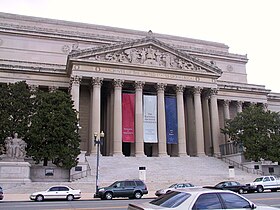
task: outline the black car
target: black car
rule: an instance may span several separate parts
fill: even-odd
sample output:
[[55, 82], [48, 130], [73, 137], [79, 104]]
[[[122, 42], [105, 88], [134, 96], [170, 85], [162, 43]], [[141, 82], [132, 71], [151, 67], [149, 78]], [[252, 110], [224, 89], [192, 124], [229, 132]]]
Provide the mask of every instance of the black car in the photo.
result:
[[0, 200], [3, 200], [4, 196], [2, 187], [0, 187]]
[[248, 191], [248, 186], [238, 183], [240, 182], [232, 181], [225, 181], [221, 182], [214, 186], [207, 186], [203, 188], [207, 188], [218, 189], [226, 190], [230, 190], [236, 192], [240, 194], [242, 194], [247, 191]]
[[144, 182], [140, 180], [126, 180], [122, 181], [117, 181], [110, 185], [111, 186], [99, 188], [97, 192], [94, 194], [94, 198], [98, 198], [105, 199], [109, 200], [115, 197], [126, 197], [140, 199], [144, 194], [148, 194], [148, 191], [146, 186]]

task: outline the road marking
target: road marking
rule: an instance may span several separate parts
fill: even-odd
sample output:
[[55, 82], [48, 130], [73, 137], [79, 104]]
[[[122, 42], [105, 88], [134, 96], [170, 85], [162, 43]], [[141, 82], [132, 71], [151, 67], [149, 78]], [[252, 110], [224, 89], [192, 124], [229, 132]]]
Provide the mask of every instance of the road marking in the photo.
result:
[[267, 200], [280, 200], [280, 198], [275, 198], [277, 197], [273, 198], [259, 198], [249, 199], [253, 201], [256, 200], [254, 201]]
[[100, 210], [107, 209], [105, 210], [114, 209], [123, 209], [125, 208], [126, 210], [127, 206], [118, 206], [116, 207], [103, 207], [89, 208], [73, 208], [75, 209], [71, 208], [56, 209], [53, 210]]

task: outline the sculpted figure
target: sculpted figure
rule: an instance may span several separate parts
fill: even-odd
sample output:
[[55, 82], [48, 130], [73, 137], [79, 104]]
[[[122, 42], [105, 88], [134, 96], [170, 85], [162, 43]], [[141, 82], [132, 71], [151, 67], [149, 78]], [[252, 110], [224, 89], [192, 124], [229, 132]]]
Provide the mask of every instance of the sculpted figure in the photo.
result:
[[24, 158], [26, 154], [26, 153], [25, 149], [27, 145], [25, 141], [24, 141], [20, 138], [18, 138], [18, 134], [16, 132], [14, 135], [14, 138], [10, 137], [7, 137], [5, 141], [6, 153], [7, 157], [14, 158], [14, 159], [19, 158]]

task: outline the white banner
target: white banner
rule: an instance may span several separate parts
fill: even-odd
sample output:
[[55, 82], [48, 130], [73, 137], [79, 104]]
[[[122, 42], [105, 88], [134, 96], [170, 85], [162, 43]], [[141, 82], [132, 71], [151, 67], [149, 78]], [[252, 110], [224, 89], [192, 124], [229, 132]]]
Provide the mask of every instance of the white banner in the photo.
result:
[[144, 142], [147, 143], [156, 143], [158, 142], [157, 133], [157, 96], [149, 95], [144, 95], [144, 100], [143, 120], [144, 138]]

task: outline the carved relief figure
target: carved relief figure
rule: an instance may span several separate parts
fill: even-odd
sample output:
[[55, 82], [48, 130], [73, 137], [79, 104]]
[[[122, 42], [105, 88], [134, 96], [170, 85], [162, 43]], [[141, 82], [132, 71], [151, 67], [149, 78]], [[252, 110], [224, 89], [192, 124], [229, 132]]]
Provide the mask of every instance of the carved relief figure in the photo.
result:
[[7, 137], [5, 141], [6, 153], [7, 157], [13, 158], [15, 159], [20, 158], [24, 158], [26, 154], [26, 150], [25, 149], [27, 145], [25, 141], [24, 141], [20, 138], [18, 138], [18, 134], [16, 132], [14, 135], [14, 138], [10, 137]]

